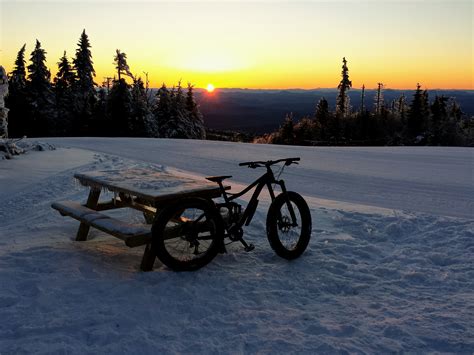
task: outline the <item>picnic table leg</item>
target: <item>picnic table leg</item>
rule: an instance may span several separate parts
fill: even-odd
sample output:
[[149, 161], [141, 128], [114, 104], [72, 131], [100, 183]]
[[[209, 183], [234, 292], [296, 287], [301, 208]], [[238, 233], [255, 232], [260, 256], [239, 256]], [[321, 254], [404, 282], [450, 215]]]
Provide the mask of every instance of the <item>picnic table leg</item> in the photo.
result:
[[[96, 210], [98, 202], [101, 190], [92, 187], [89, 193], [88, 199], [86, 203], [86, 207]], [[90, 226], [86, 224], [81, 222], [78, 231], [76, 235], [76, 241], [83, 241], [87, 240], [88, 232], [89, 232]]]
[[143, 271], [152, 271], [156, 256], [153, 252], [151, 248], [151, 243], [150, 243], [146, 245], [140, 268]]

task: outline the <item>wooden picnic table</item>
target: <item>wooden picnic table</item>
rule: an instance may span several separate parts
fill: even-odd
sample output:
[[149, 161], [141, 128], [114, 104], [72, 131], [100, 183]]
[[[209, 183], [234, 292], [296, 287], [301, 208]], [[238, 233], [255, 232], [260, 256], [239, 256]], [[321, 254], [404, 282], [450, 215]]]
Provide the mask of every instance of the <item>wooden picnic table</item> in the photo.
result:
[[[200, 180], [164, 171], [158, 168], [134, 168], [93, 171], [75, 174], [74, 178], [90, 189], [87, 201], [84, 205], [75, 201], [66, 201], [54, 202], [51, 206], [65, 216], [69, 216], [81, 222], [76, 235], [76, 241], [86, 241], [91, 226], [123, 240], [128, 247], [136, 247], [146, 245], [140, 268], [144, 271], [152, 270], [155, 259], [151, 249], [151, 224], [158, 211], [168, 204], [181, 198], [198, 197], [209, 199], [220, 197], [221, 193], [217, 185]], [[139, 225], [131, 224], [118, 220], [100, 212], [120, 208], [132, 208], [143, 212], [149, 225]], [[107, 201], [98, 201], [103, 190], [114, 192], [114, 198]]]

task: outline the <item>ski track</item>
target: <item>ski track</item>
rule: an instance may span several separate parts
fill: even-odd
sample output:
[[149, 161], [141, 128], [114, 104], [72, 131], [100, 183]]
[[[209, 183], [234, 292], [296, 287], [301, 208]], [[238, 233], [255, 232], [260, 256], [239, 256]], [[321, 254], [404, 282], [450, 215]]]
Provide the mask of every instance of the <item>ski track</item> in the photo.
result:
[[[79, 223], [69, 218], [63, 218], [49, 207], [52, 201], [64, 199], [84, 200], [88, 191], [71, 179], [74, 172], [130, 166], [144, 167], [148, 164], [106, 154], [96, 154], [91, 163], [55, 173], [11, 196], [3, 194], [0, 216], [0, 354], [60, 353], [218, 353], [358, 353], [431, 352], [473, 354], [474, 347], [474, 220], [395, 210], [388, 213], [357, 212], [352, 208], [334, 208], [310, 203], [313, 222], [313, 236], [308, 249], [301, 258], [289, 263], [275, 255], [267, 242], [264, 231], [268, 198], [263, 198], [252, 224], [245, 231], [246, 240], [256, 245], [254, 252], [246, 253], [236, 243], [202, 270], [190, 273], [175, 273], [156, 263], [154, 272], [144, 273], [138, 271], [142, 248], [128, 249], [121, 241], [92, 230], [90, 242], [72, 242]], [[139, 222], [142, 218], [138, 212], [124, 210], [115, 212], [123, 218]]]

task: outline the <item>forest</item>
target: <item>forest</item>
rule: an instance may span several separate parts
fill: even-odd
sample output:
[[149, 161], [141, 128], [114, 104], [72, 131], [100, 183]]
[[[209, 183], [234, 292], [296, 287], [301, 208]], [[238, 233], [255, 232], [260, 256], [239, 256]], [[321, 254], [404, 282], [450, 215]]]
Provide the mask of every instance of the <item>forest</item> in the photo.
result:
[[[9, 137], [86, 136], [107, 136], [187, 138], [205, 139], [205, 130], [202, 115], [195, 100], [192, 85], [183, 88], [180, 82], [169, 90], [165, 84], [152, 96], [147, 80], [133, 74], [128, 66], [126, 53], [117, 49], [114, 58], [116, 76], [107, 79], [99, 86], [94, 81], [95, 74], [88, 36], [84, 29], [78, 42], [75, 57], [70, 61], [65, 53], [59, 60], [57, 73], [51, 82], [51, 75], [46, 65], [46, 53], [38, 39], [30, 57], [30, 65], [26, 66], [25, 55], [25, 44], [18, 52], [13, 71], [9, 75], [9, 94], [6, 99], [6, 105], [9, 109]], [[126, 82], [127, 77], [131, 83]]]
[[388, 103], [384, 101], [384, 84], [380, 82], [370, 111], [370, 104], [365, 96], [365, 85], [361, 89], [361, 104], [357, 110], [353, 110], [347, 92], [352, 88], [347, 61], [344, 57], [343, 62], [335, 111], [330, 111], [328, 101], [323, 97], [318, 101], [313, 116], [305, 116], [298, 120], [291, 113], [287, 114], [279, 129], [273, 133], [264, 135], [255, 139], [255, 143], [266, 143], [296, 145], [367, 145], [372, 146], [395, 145], [468, 146], [474, 145], [474, 119], [463, 113], [460, 106], [455, 99], [441, 95], [437, 95], [430, 102], [428, 89], [422, 90], [419, 82], [409, 103], [404, 94]]
[[84, 29], [80, 36], [74, 58], [70, 60], [65, 52], [57, 63], [58, 69], [54, 79], [46, 65], [46, 53], [38, 39], [30, 57], [30, 64], [26, 66], [25, 54], [26, 44], [19, 50], [13, 69], [9, 76], [9, 94], [6, 98], [6, 105], [9, 109], [9, 137], [83, 136], [191, 138], [200, 139], [211, 139], [252, 141], [256, 143], [266, 143], [296, 145], [417, 145], [470, 146], [474, 145], [474, 119], [465, 114], [454, 98], [436, 94], [430, 101], [429, 92], [418, 83], [412, 97], [408, 99], [404, 94], [388, 103], [384, 99], [384, 83], [379, 83], [373, 101], [366, 97], [364, 84], [361, 89], [360, 107], [353, 109], [347, 92], [352, 88], [347, 61], [344, 57], [335, 108], [332, 112], [324, 96], [316, 103], [313, 115], [297, 118], [291, 113], [287, 114], [279, 129], [271, 133], [255, 137], [231, 131], [222, 132], [206, 129], [203, 116], [197, 103], [191, 83], [184, 87], [179, 83], [170, 89], [164, 84], [157, 90], [150, 89], [147, 72], [144, 80], [132, 72], [127, 62], [127, 54], [117, 49], [114, 58], [116, 72], [113, 78], [107, 78], [99, 85], [94, 81], [95, 75], [89, 38]]

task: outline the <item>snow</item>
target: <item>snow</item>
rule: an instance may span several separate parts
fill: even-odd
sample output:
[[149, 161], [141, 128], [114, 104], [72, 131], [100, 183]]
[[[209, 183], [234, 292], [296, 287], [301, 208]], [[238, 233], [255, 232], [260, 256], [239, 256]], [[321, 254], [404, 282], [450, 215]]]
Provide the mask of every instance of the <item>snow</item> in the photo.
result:
[[[0, 163], [0, 353], [253, 353], [330, 353], [445, 352], [470, 354], [474, 352], [474, 222], [472, 211], [472, 149], [453, 148], [305, 148], [175, 140], [145, 139], [64, 138], [46, 140], [54, 145], [73, 148], [31, 153]], [[73, 175], [87, 171], [162, 166], [193, 178], [209, 175], [233, 174], [232, 185], [239, 187], [256, 177], [261, 171], [237, 167], [237, 162], [287, 157], [302, 156], [301, 165], [288, 167], [282, 175], [291, 189], [303, 193], [311, 209], [313, 224], [312, 239], [307, 251], [299, 259], [289, 262], [274, 255], [265, 237], [265, 221], [269, 197], [262, 197], [257, 214], [245, 232], [245, 239], [257, 247], [248, 254], [237, 244], [231, 245], [228, 251], [197, 272], [175, 273], [157, 263], [153, 272], [143, 273], [138, 270], [143, 248], [129, 249], [118, 239], [93, 229], [88, 242], [73, 242], [78, 222], [60, 215], [49, 207], [51, 202], [61, 200], [85, 201], [88, 189], [75, 182]], [[125, 209], [110, 214], [128, 222], [144, 223], [141, 213]]]

